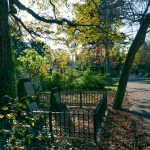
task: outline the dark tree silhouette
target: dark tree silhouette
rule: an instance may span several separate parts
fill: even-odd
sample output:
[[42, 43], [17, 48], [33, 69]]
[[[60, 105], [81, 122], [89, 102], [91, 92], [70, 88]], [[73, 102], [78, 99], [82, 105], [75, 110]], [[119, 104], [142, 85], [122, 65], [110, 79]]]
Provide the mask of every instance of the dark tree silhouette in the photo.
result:
[[13, 91], [14, 89], [13, 70], [12, 57], [11, 51], [10, 40], [9, 32], [8, 17], [8, 5], [7, 0], [0, 0], [0, 97], [6, 95], [6, 94], [9, 95], [14, 96], [15, 92]]

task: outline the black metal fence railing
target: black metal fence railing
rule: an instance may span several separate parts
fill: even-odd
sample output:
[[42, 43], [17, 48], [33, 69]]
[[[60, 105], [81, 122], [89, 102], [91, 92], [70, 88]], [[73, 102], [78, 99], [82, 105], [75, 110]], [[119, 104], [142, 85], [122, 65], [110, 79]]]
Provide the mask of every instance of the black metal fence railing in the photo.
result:
[[41, 110], [45, 110], [45, 111], [50, 109], [50, 100], [51, 92], [40, 92], [36, 95], [38, 95], [39, 102], [39, 106], [43, 109]]
[[101, 125], [107, 109], [107, 93], [106, 91], [103, 95], [102, 99], [101, 100], [95, 110], [95, 112], [93, 116], [93, 117], [94, 121], [93, 119], [94, 125], [94, 140], [96, 141], [97, 134]]
[[[107, 106], [107, 92], [105, 91], [62, 91], [60, 95], [61, 95], [61, 100], [67, 105], [67, 110], [62, 112], [60, 112], [50, 111], [49, 116], [49, 129], [52, 134], [62, 136], [76, 137], [80, 138], [78, 137], [89, 139], [94, 138], [95, 142], [96, 141], [98, 132], [106, 112]], [[42, 95], [39, 95], [40, 99], [40, 103], [46, 102], [50, 101], [50, 93], [46, 92], [47, 93], [39, 93]], [[75, 106], [73, 107], [68, 107], [69, 106]], [[47, 109], [46, 107], [44, 110]]]
[[[79, 107], [81, 108], [86, 106], [87, 107], [92, 107], [96, 108], [96, 107], [101, 99], [102, 99], [103, 95], [105, 92], [106, 91], [93, 90], [95, 91], [81, 90], [68, 90], [64, 91], [61, 91], [60, 93], [61, 97], [61, 101], [65, 103], [68, 107]], [[39, 102], [41, 106], [44, 110], [48, 110], [50, 106], [50, 98], [51, 92], [40, 92], [39, 94], [38, 92]]]
[[[96, 108], [97, 105], [102, 98], [104, 93], [106, 92], [104, 91], [100, 91], [96, 90], [92, 91], [76, 90], [72, 91], [73, 90], [68, 90], [66, 91], [62, 91], [60, 92], [61, 100], [62, 101], [69, 107], [81, 107], [79, 108], [86, 107], [92, 107]], [[51, 92], [42, 92], [38, 93], [39, 100], [39, 104], [43, 109], [44, 110], [49, 110], [50, 108], [50, 100]]]
[[62, 91], [61, 93], [61, 97], [62, 101], [66, 103], [67, 106], [73, 106], [78, 107], [79, 105], [82, 109], [83, 106], [93, 107], [97, 107], [96, 106], [102, 97], [103, 93], [104, 92], [96, 90], [94, 91], [86, 91], [82, 90], [74, 91], [67, 90], [69, 91]]
[[90, 139], [91, 137], [93, 140], [94, 136], [94, 132], [93, 117], [93, 113], [91, 111], [87, 110], [69, 110], [71, 111], [57, 112], [51, 112], [52, 117], [52, 131], [54, 135], [74, 137]]

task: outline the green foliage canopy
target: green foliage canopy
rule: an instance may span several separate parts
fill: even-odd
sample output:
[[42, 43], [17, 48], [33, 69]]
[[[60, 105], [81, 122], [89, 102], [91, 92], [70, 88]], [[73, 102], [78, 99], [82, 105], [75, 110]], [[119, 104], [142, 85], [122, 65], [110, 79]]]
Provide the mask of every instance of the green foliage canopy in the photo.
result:
[[47, 74], [49, 70], [51, 59], [47, 58], [49, 57], [39, 55], [38, 52], [33, 49], [26, 49], [25, 51], [24, 49], [25, 55], [23, 56], [21, 56], [17, 58], [18, 64], [18, 69], [20, 70], [18, 70], [22, 76], [28, 75], [31, 79], [35, 79], [41, 76], [43, 76]]

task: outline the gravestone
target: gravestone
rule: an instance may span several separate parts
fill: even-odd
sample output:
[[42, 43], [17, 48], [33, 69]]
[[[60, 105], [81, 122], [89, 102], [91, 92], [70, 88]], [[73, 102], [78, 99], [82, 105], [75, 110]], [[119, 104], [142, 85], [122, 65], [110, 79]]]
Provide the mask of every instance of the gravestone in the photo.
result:
[[35, 111], [39, 111], [39, 108], [36, 102], [31, 102], [33, 103], [28, 104], [28, 107], [31, 112]]
[[59, 87], [56, 87], [51, 90], [51, 95], [50, 99], [51, 109], [57, 111], [64, 111], [66, 109], [66, 105], [62, 102], [61, 101], [61, 97], [60, 92], [58, 88]]
[[35, 93], [32, 85], [30, 81], [28, 82], [26, 82], [24, 83], [26, 91], [28, 96], [35, 96]]
[[56, 92], [55, 94], [54, 92], [54, 97], [56, 101], [56, 103], [60, 103], [61, 102], [60, 93]]
[[[39, 111], [39, 108], [37, 104], [38, 100], [38, 99], [35, 95], [35, 93], [30, 79], [28, 78], [22, 78], [24, 79], [20, 79], [18, 82], [17, 89], [17, 93], [18, 99], [22, 101], [24, 103], [25, 102], [28, 107], [31, 112], [35, 111]], [[27, 103], [24, 101], [28, 100], [28, 103]]]
[[21, 97], [32, 96], [30, 97], [35, 96], [35, 93], [30, 79], [28, 78], [22, 78], [24, 79], [19, 79], [17, 87], [17, 95], [19, 99], [23, 98]]
[[52, 89], [51, 92], [50, 102], [52, 107], [55, 105], [60, 103], [61, 102], [61, 98], [60, 93], [58, 87], [56, 87]]

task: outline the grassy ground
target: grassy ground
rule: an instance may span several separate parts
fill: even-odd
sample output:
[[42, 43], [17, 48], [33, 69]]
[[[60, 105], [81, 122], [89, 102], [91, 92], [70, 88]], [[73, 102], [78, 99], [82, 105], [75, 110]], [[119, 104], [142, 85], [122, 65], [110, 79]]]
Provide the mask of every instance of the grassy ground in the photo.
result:
[[146, 82], [150, 82], [150, 78], [140, 78], [141, 80]]
[[[113, 79], [113, 83], [110, 84], [104, 87], [109, 91], [116, 91], [118, 86], [119, 78], [111, 78]], [[141, 81], [150, 82], [150, 78], [146, 78], [143, 77], [139, 78]]]
[[119, 80], [119, 78], [112, 78], [113, 81], [114, 82], [104, 87], [109, 91], [116, 91], [117, 89], [118, 84]]

